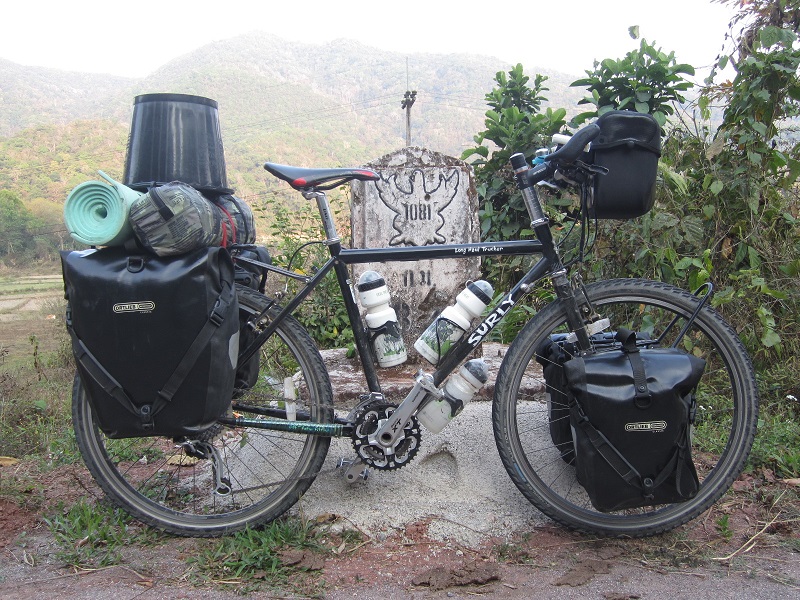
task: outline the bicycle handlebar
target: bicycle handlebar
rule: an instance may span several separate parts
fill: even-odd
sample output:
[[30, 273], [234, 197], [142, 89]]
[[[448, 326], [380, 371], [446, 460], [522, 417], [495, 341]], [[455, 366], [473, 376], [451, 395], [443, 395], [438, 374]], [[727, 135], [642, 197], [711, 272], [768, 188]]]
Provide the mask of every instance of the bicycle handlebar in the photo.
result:
[[573, 135], [565, 145], [555, 152], [544, 157], [545, 162], [556, 162], [564, 164], [571, 164], [583, 153], [585, 146], [600, 135], [600, 128], [595, 123], [581, 129]]
[[529, 168], [526, 157], [521, 152], [511, 156], [510, 161], [512, 167], [517, 176], [517, 183], [520, 191], [550, 178], [554, 175], [558, 167], [574, 163], [581, 155], [588, 144], [599, 136], [600, 128], [595, 123], [578, 130], [559, 150], [543, 157], [544, 162]]

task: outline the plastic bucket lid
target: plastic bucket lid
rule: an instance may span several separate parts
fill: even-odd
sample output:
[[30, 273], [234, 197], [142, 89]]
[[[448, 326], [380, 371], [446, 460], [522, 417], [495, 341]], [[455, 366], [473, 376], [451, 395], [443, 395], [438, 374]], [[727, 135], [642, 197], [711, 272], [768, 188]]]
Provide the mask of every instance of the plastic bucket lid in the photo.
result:
[[124, 172], [124, 184], [138, 190], [145, 191], [154, 185], [178, 181], [186, 183], [199, 190], [223, 193], [233, 193], [228, 187], [217, 102], [204, 97], [181, 94], [147, 94], [135, 97]]

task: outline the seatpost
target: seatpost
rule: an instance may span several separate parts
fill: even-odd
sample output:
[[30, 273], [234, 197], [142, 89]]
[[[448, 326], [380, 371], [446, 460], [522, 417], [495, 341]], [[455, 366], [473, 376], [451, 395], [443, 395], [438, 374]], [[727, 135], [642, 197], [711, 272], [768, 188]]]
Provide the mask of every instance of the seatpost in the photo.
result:
[[326, 238], [325, 243], [326, 246], [334, 246], [340, 243], [341, 239], [338, 235], [331, 211], [329, 203], [325, 192], [318, 190], [309, 190], [302, 192], [303, 197], [310, 200], [312, 199], [316, 200], [322, 222]]

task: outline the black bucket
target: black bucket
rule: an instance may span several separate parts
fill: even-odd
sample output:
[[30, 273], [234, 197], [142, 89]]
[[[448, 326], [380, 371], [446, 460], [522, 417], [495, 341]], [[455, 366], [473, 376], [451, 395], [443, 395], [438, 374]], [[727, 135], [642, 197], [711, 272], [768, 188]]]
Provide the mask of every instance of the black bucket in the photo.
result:
[[125, 165], [124, 184], [136, 190], [145, 191], [155, 185], [178, 181], [186, 183], [201, 191], [224, 194], [234, 192], [228, 188], [217, 101], [202, 97], [180, 94], [148, 94], [135, 97], [133, 115]]

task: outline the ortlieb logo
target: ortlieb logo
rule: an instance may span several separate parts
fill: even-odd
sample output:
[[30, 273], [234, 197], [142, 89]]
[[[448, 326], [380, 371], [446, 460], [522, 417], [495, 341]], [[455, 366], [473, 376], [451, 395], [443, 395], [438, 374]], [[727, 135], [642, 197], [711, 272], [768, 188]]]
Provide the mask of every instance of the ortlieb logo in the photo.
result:
[[155, 308], [155, 303], [151, 301], [142, 301], [136, 302], [118, 303], [113, 306], [113, 313], [130, 313], [134, 312], [147, 313], [152, 312]]
[[655, 421], [651, 422], [626, 423], [625, 430], [629, 432], [639, 431], [646, 432], [662, 432], [666, 430], [668, 424], [664, 421]]

